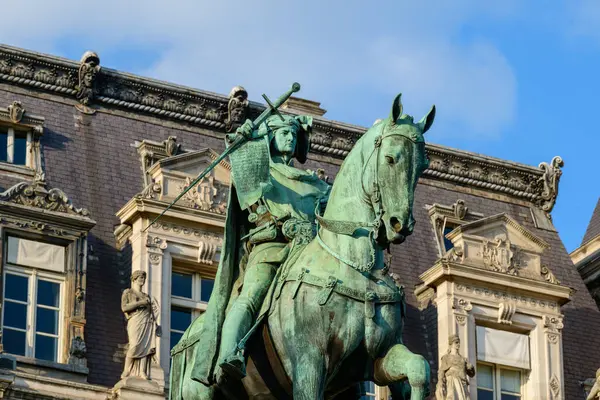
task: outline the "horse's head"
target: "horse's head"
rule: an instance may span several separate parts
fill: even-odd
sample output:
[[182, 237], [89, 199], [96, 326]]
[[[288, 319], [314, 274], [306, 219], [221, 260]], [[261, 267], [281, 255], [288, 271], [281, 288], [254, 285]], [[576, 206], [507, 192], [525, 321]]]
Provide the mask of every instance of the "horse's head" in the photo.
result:
[[415, 222], [412, 211], [413, 205], [414, 193], [419, 176], [428, 166], [428, 160], [425, 151], [424, 133], [431, 127], [435, 116], [435, 106], [433, 106], [427, 115], [415, 124], [413, 118], [402, 113], [401, 94], [394, 99], [391, 112], [389, 117], [376, 123], [373, 129], [375, 147], [370, 162], [374, 164], [368, 169], [372, 172], [366, 177], [370, 182], [362, 181], [365, 188], [372, 188], [371, 201], [376, 211], [380, 213], [382, 223], [377, 234], [377, 241], [384, 246], [390, 243], [402, 243], [408, 235], [412, 233]]

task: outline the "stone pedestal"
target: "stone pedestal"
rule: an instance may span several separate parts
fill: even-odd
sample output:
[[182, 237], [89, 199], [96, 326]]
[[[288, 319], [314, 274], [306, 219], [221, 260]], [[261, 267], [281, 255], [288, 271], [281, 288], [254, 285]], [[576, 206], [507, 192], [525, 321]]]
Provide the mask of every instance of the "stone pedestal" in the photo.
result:
[[123, 379], [116, 384], [113, 390], [116, 399], [123, 400], [165, 400], [165, 395], [164, 390], [161, 390], [157, 382], [151, 381], [136, 377], [129, 377], [124, 379]]

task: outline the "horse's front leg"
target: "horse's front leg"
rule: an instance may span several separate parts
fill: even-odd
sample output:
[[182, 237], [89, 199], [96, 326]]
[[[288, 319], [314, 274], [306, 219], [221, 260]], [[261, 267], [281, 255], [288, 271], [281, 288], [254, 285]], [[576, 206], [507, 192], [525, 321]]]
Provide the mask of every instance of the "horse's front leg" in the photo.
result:
[[297, 349], [297, 357], [294, 357], [292, 376], [293, 376], [293, 400], [324, 400], [325, 385], [326, 375], [325, 360], [322, 354], [314, 347], [308, 348]]
[[413, 353], [405, 346], [401, 344], [397, 344], [390, 348], [385, 356], [375, 361], [374, 376], [376, 383], [380, 385], [390, 385], [392, 392], [392, 397], [394, 400], [405, 399], [405, 391], [400, 383], [407, 378], [411, 391], [410, 400], [424, 400], [429, 393], [430, 377], [430, 367], [428, 362], [423, 356]]

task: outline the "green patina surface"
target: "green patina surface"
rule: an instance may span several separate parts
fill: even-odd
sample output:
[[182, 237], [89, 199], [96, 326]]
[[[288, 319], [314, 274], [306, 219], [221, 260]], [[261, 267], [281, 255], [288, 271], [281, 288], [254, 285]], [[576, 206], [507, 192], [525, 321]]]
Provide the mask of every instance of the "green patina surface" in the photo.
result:
[[[392, 244], [402, 243], [411, 233], [415, 222], [412, 215], [414, 191], [419, 176], [427, 166], [423, 135], [433, 123], [435, 107], [419, 123], [403, 113], [400, 95], [394, 99], [390, 115], [367, 131], [346, 158], [332, 188], [312, 172], [297, 168], [293, 162], [305, 162], [308, 153], [312, 123], [312, 117], [272, 115], [258, 125], [248, 121], [236, 132], [247, 141], [230, 154], [233, 184], [231, 188], [222, 254], [215, 281], [215, 287], [206, 312], [192, 324], [172, 353], [170, 399], [267, 398], [322, 399], [356, 399], [360, 397], [358, 383], [369, 380], [390, 387], [394, 399], [424, 399], [429, 392], [429, 364], [422, 356], [414, 354], [401, 343], [404, 312], [404, 292], [389, 275], [384, 260], [384, 251]], [[270, 368], [264, 369], [265, 347]], [[270, 334], [267, 340], [262, 333], [265, 326]]]

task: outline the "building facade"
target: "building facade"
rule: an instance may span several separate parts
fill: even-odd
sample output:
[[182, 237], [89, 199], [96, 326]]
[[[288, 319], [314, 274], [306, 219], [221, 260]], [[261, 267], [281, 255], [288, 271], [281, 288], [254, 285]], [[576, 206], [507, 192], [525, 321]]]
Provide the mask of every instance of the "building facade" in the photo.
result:
[[[0, 236], [2, 244], [2, 354], [0, 358], [0, 389], [6, 399], [111, 399], [143, 394], [148, 398], [165, 398], [168, 388], [170, 351], [190, 323], [205, 310], [220, 255], [230, 175], [229, 165], [224, 161], [148, 230], [144, 229], [224, 148], [224, 135], [265, 109], [261, 104], [249, 102], [244, 88], [235, 87], [228, 97], [119, 72], [102, 66], [98, 55], [88, 51], [79, 62], [0, 45]], [[435, 392], [439, 361], [449, 350], [449, 337], [459, 335], [462, 354], [477, 370], [470, 380], [470, 399], [586, 399], [584, 380], [593, 377], [600, 364], [600, 313], [553, 226], [550, 215], [556, 200], [563, 161], [558, 157], [533, 167], [428, 143], [429, 166], [418, 183], [414, 206], [416, 228], [405, 244], [392, 247], [391, 272], [405, 288], [407, 304], [404, 339], [408, 347], [430, 359], [433, 375], [430, 389]], [[150, 375], [154, 386], [128, 390], [119, 383], [127, 347], [126, 320], [121, 308], [121, 295], [134, 271], [147, 272], [146, 291], [152, 299], [156, 322], [162, 329]], [[343, 160], [365, 128], [326, 119], [319, 103], [291, 98], [281, 112], [314, 115], [315, 124], [307, 167], [332, 183]], [[386, 390], [365, 382], [365, 398], [387, 398]]]

